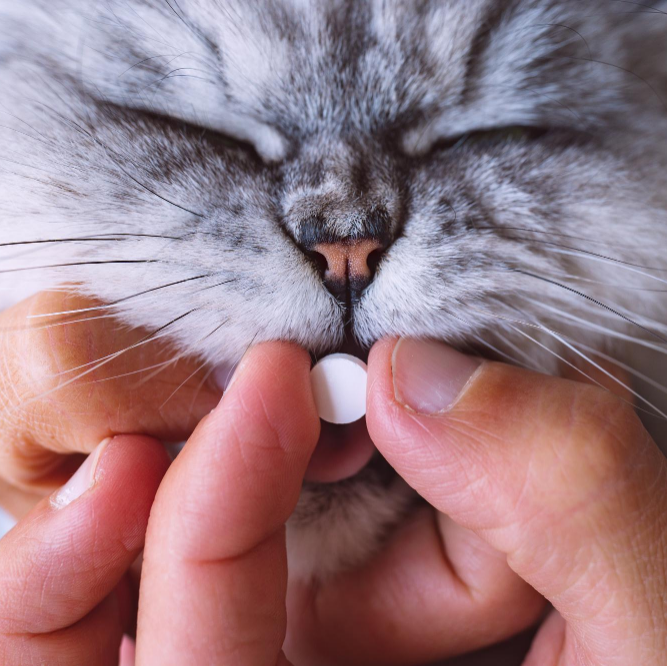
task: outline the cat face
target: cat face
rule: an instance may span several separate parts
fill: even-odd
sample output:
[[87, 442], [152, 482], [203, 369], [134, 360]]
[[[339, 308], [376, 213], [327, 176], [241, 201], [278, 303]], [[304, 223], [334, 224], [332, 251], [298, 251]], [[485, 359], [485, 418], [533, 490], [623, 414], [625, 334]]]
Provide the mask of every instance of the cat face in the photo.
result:
[[[46, 280], [77, 282], [82, 290], [108, 302], [126, 322], [166, 333], [184, 350], [212, 363], [236, 362], [252, 342], [291, 339], [319, 356], [353, 342], [360, 352], [385, 335], [432, 337], [543, 371], [555, 372], [560, 357], [618, 350], [622, 340], [662, 336], [653, 319], [663, 300], [660, 248], [667, 231], [667, 18], [661, 11], [608, 0], [424, 0], [304, 1], [122, 0], [87, 2], [80, 0], [0, 0], [0, 87], [4, 96], [0, 134], [3, 180], [0, 186], [0, 230], [7, 243], [54, 239], [52, 244], [1, 249], [3, 266], [27, 279], [47, 264]], [[290, 538], [305, 570], [326, 571], [362, 558], [405, 507], [410, 493], [377, 464], [343, 485], [306, 486]], [[350, 299], [331, 292], [324, 283], [317, 243], [347, 244], [362, 239], [376, 240], [372, 281]]]

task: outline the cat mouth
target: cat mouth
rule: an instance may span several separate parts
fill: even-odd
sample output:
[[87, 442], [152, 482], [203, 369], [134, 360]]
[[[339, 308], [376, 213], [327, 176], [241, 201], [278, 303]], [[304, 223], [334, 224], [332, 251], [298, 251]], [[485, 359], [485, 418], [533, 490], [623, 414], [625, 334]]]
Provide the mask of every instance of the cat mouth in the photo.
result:
[[[305, 477], [306, 481], [316, 483], [335, 483], [347, 480], [357, 475], [381, 456], [380, 455], [370, 437], [366, 424], [366, 417], [351, 424], [336, 425], [321, 421], [321, 431], [319, 440], [311, 459]], [[347, 336], [344, 344], [331, 352], [349, 354], [368, 362], [369, 350], [358, 345], [351, 336]], [[313, 363], [317, 360], [312, 353]]]
[[316, 483], [335, 483], [347, 480], [357, 475], [376, 459], [379, 454], [369, 435], [365, 417], [353, 423], [344, 425], [333, 425], [323, 421], [319, 440], [311, 458], [305, 477], [306, 481]]

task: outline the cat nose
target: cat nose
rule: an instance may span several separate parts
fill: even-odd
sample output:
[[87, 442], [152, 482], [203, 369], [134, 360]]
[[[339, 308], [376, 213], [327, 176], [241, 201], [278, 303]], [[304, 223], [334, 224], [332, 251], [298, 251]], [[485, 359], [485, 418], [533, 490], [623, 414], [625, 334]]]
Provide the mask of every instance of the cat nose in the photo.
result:
[[317, 243], [311, 247], [310, 253], [320, 257], [320, 265], [323, 272], [323, 281], [328, 290], [340, 300], [347, 301], [348, 294], [353, 303], [359, 300], [361, 294], [372, 281], [377, 264], [386, 246], [380, 240], [373, 238], [364, 238], [355, 240]]

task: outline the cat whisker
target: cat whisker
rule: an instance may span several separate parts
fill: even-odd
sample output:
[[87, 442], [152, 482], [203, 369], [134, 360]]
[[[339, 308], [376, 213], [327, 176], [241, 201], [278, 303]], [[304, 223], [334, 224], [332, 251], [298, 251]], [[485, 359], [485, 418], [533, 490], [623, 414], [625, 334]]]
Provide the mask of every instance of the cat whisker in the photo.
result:
[[592, 59], [593, 54], [589, 43], [583, 35], [577, 30], [568, 25], [557, 23], [546, 23], [542, 24], [533, 24], [533, 26], [527, 26], [527, 28], [536, 27], [555, 27], [564, 29], [569, 31], [572, 33], [584, 43], [588, 52], [588, 56]]
[[[581, 125], [585, 125], [585, 120], [582, 115], [573, 109], [563, 101], [553, 97], [545, 92], [536, 90], [528, 87], [522, 87], [520, 90], [536, 96], [537, 97], [542, 97], [559, 106], [567, 112]], [[517, 93], [517, 88], [498, 84], [493, 85], [489, 85], [486, 87], [490, 89], [495, 88], [512, 91], [513, 93]]]
[[202, 379], [194, 392], [192, 400], [189, 406], [189, 414], [192, 414], [196, 402], [204, 386], [211, 376], [215, 370], [215, 369], [212, 365], [204, 375]]
[[[137, 386], [140, 387], [162, 372], [164, 368], [192, 355], [184, 351], [176, 355], [169, 361], [165, 363], [161, 370], [154, 373], [143, 379]], [[226, 318], [210, 332], [197, 340], [195, 344], [200, 344], [211, 337], [230, 321]], [[174, 396], [176, 392], [201, 370], [204, 366], [208, 365], [208, 361], [205, 361], [202, 365], [177, 388], [169, 397], [161, 407], [161, 408]]]
[[160, 263], [160, 261], [155, 259], [149, 260], [114, 260], [79, 262], [70, 262], [59, 264], [53, 264], [37, 266], [20, 267], [9, 269], [1, 269], [0, 274], [6, 274], [31, 271], [84, 266], [108, 265], [113, 264], [145, 264]]
[[[163, 410], [167, 404], [171, 401], [178, 392], [200, 372], [205, 369], [209, 362], [204, 361], [185, 379], [181, 383], [167, 398], [160, 406], [159, 410]], [[199, 385], [203, 387], [203, 384]]]
[[[117, 168], [140, 187], [159, 199], [166, 203], [198, 217], [204, 218], [204, 215], [172, 201], [161, 195], [143, 183], [137, 178], [131, 175], [114, 155], [110, 148], [105, 144], [96, 136], [76, 122], [51, 109], [56, 116], [65, 124], [68, 125], [89, 138], [102, 148]], [[20, 164], [28, 168], [35, 169], [46, 172], [46, 170], [32, 165], [24, 164]], [[23, 178], [37, 180], [24, 174], [20, 174]], [[6, 158], [0, 158], [4, 161], [12, 162]], [[7, 129], [19, 132], [13, 128], [7, 128]], [[42, 103], [40, 104], [46, 108], [50, 108]]]
[[118, 169], [127, 177], [140, 187], [157, 198], [164, 202], [185, 212], [187, 212], [197, 217], [203, 218], [206, 216], [182, 205], [170, 200], [153, 190], [127, 171], [115, 154], [108, 146], [95, 135], [74, 121], [65, 117], [64, 122], [74, 128], [103, 149], [107, 156]]
[[471, 337], [478, 343], [489, 349], [499, 357], [512, 364], [513, 365], [527, 369], [533, 369], [533, 368], [524, 363], [493, 345], [479, 336], [473, 334]]
[[[516, 319], [482, 310], [478, 310], [484, 314], [491, 315], [508, 323], [509, 328], [538, 346], [601, 388], [605, 388], [602, 384], [580, 368], [546, 345], [513, 324], [518, 324], [542, 331], [563, 344], [576, 354], [608, 376], [639, 400], [653, 409], [655, 413], [639, 408], [629, 401], [623, 400], [638, 410], [654, 416], [658, 414], [667, 421], [667, 415], [636, 391], [603, 368], [593, 360], [578, 350], [559, 334], [537, 321], [527, 321], [523, 319]], [[516, 306], [511, 306], [525, 317], [531, 317]]]
[[622, 261], [615, 258], [601, 256], [593, 253], [585, 252], [580, 250], [551, 248], [550, 251], [556, 254], [561, 254], [567, 256], [574, 256], [586, 258], [592, 261], [596, 261], [607, 264], [614, 264], [620, 266], [622, 269], [662, 283], [667, 285], [667, 280], [651, 274], [645, 271], [650, 270], [658, 272], [667, 272], [667, 268], [663, 268], [648, 266], [641, 266]]
[[[626, 384], [606, 371], [588, 357], [583, 355], [586, 361], [597, 367], [626, 390], [633, 394], [643, 402], [647, 403], [655, 412], [650, 411], [636, 405], [632, 402], [624, 398], [617, 396], [621, 401], [631, 406], [634, 410], [654, 417], [658, 417], [662, 420], [667, 420], [667, 414], [665, 414], [650, 402], [635, 392]], [[556, 358], [561, 362], [571, 368], [594, 384], [606, 391], [609, 391], [603, 384], [574, 364], [569, 361], [564, 357], [529, 335], [516, 328], [514, 330], [530, 340]], [[549, 329], [543, 329], [548, 333]]]
[[108, 304], [68, 311], [30, 315], [26, 318], [31, 319], [46, 318], [58, 316], [64, 316], [69, 315], [109, 309], [109, 308], [129, 301], [170, 287], [177, 286], [187, 283], [207, 278], [212, 276], [212, 273], [176, 281], [141, 291], [126, 297], [119, 299]]
[[[602, 373], [629, 393], [653, 410], [657, 414], [665, 420], [667, 420], [667, 414], [661, 410], [655, 405], [626, 383], [621, 380], [606, 369], [589, 356], [581, 351], [574, 345], [569, 342], [556, 332], [546, 327], [541, 327], [543, 331], [558, 341], [579, 357]], [[579, 368], [554, 352], [545, 345], [534, 339], [518, 329], [514, 330], [531, 339], [537, 344], [557, 356], [560, 360], [587, 377], [599, 386], [603, 386], [600, 383], [585, 373]], [[634, 408], [643, 411], [631, 402], [621, 398], [625, 402], [629, 404]]]
[[494, 335], [500, 339], [503, 343], [509, 347], [516, 353], [523, 357], [528, 362], [523, 366], [530, 369], [544, 372], [548, 372], [545, 367], [536, 367], [534, 360], [530, 356], [529, 354], [516, 345], [509, 339], [498, 331], [494, 331]]
[[511, 236], [506, 238], [523, 242], [540, 244], [541, 245], [550, 246], [553, 253], [587, 258], [593, 261], [617, 265], [625, 269], [643, 276], [665, 283], [667, 283], [667, 280], [659, 278], [644, 271], [667, 272], [667, 267], [652, 266], [648, 266], [641, 264], [637, 264], [613, 257], [560, 244], [550, 241], [529, 238], [523, 237]]
[[30, 130], [36, 133], [40, 138], [11, 126], [4, 125], [0, 125], [0, 128], [8, 130], [22, 135], [33, 140], [48, 146], [52, 144], [52, 140], [48, 138], [45, 134], [33, 126], [24, 119], [9, 111], [6, 108], [2, 107], [2, 111], [8, 116], [19, 122]]
[[[123, 355], [148, 343], [169, 335], [169, 329], [175, 324], [199, 310], [194, 309], [173, 319], [169, 322], [149, 334], [138, 342], [128, 346], [121, 350], [97, 359], [91, 367], [91, 363], [83, 364], [79, 367], [87, 369], [56, 387], [39, 395], [32, 398], [26, 402], [16, 406], [15, 409], [22, 408], [38, 400], [42, 400], [55, 392], [64, 388], [80, 380]], [[80, 368], [71, 368], [67, 372], [76, 372]]]
[[[660, 331], [667, 334], [667, 324], [639, 313], [635, 313], [622, 306], [614, 303], [612, 308], [607, 302], [604, 304], [609, 307], [602, 308], [596, 313], [601, 317], [610, 318], [627, 317], [630, 323], [648, 328], [651, 327], [656, 331]], [[611, 287], [616, 286], [611, 284], [590, 279], [567, 275], [553, 276], [541, 276], [547, 279], [555, 281], [555, 277], [566, 279], [578, 280], [582, 280], [588, 283]], [[645, 290], [639, 287], [627, 287], [628, 289], [642, 291], [647, 291], [659, 293], [665, 293], [667, 290]], [[528, 295], [524, 295], [524, 298], [529, 301], [534, 302]], [[513, 272], [518, 272], [514, 269], [507, 269]], [[564, 315], [570, 313], [559, 311]], [[563, 285], [568, 291], [571, 289]], [[623, 284], [619, 286], [623, 289]]]
[[[116, 312], [108, 312], [106, 314], [45, 324], [40, 326], [11, 327], [7, 327], [0, 330], [5, 332], [32, 331], [43, 330], [62, 326], [71, 325], [105, 319], [117, 319], [118, 315]], [[184, 280], [148, 290], [119, 300], [109, 304], [58, 313], [53, 314], [49, 313], [42, 315], [34, 315], [35, 318], [62, 315], [66, 316], [70, 314], [90, 312], [109, 309], [130, 299], [137, 298], [146, 294], [157, 291], [166, 287], [195, 280], [201, 278], [192, 278]], [[188, 294], [192, 296], [199, 294], [205, 291], [229, 284], [235, 282], [235, 277], [215, 284], [204, 287]]]
[[110, 312], [105, 314], [61, 321], [35, 326], [15, 327], [11, 329], [7, 328], [1, 329], [4, 331], [32, 331], [47, 330], [69, 325], [82, 324], [94, 321], [109, 319], [113, 319], [117, 316]]
[[525, 300], [552, 313], [563, 319], [567, 319], [571, 325], [577, 326], [584, 329], [601, 333], [608, 337], [623, 340], [658, 352], [667, 355], [667, 348], [640, 338], [625, 334], [610, 328], [591, 322], [569, 312], [560, 309], [539, 300], [524, 296]]
[[[515, 345], [512, 341], [508, 339], [498, 330], [494, 330], [492, 334], [519, 356], [524, 358], [528, 363], [526, 364], [519, 361], [514, 357], [492, 345], [488, 341], [473, 333], [472, 337], [516, 365], [532, 370], [545, 371], [545, 369], [536, 367], [533, 359], [526, 352]], [[462, 306], [475, 313], [494, 320], [506, 322], [512, 322], [538, 329], [539, 325], [530, 323], [526, 321], [503, 315], [467, 304], [461, 303]], [[474, 328], [471, 322], [459, 316], [450, 315], [455, 319], [465, 324], [468, 329], [473, 330]]]
[[[635, 319], [643, 325], [647, 327], [653, 327], [655, 330], [667, 333], [667, 324], [665, 324], [656, 320], [643, 315], [632, 313], [625, 308], [617, 305], [619, 311]], [[604, 310], [600, 310], [598, 314], [602, 317], [615, 321], [614, 317], [614, 313]]]
[[[581, 327], [603, 333], [611, 337], [618, 338], [640, 345], [661, 353], [667, 355], [667, 349], [641, 339], [619, 333], [619, 332], [592, 323], [575, 316], [568, 312], [555, 308], [535, 299], [525, 298], [525, 300], [540, 306], [555, 314], [568, 319], [574, 319]], [[513, 330], [519, 330], [511, 324], [517, 324], [535, 329], [544, 331], [551, 335], [559, 335], [547, 327], [542, 324], [511, 317], [492, 312], [472, 306], [467, 306], [480, 313], [508, 323]], [[640, 377], [652, 385], [656, 384], [649, 378], [641, 375]], [[515, 306], [511, 306], [523, 315], [528, 315], [519, 308]], [[630, 371], [636, 376], [640, 376], [636, 371]], [[504, 340], [505, 343], [511, 344], [509, 340]], [[495, 330], [493, 335], [499, 335]], [[515, 351], [521, 351], [516, 346]], [[602, 357], [603, 355], [593, 350]], [[524, 337], [527, 335], [523, 333]]]
[[[490, 311], [470, 304], [466, 304], [466, 308], [478, 314], [482, 314], [485, 317], [489, 317], [493, 319], [509, 323], [516, 323], [537, 329], [540, 328], [539, 324], [532, 323], [528, 321]], [[503, 302], [502, 305], [506, 305]]]
[[[488, 231], [497, 234], [501, 234], [507, 231], [527, 233], [541, 235], [553, 236], [578, 241], [595, 245], [601, 245], [606, 248], [615, 248], [624, 250], [633, 249], [637, 251], [646, 252], [646, 248], [638, 245], [633, 247], [626, 244], [619, 246], [611, 244], [607, 239], [593, 238], [564, 233], [551, 230], [543, 230], [526, 227], [504, 226], [497, 226], [487, 225], [485, 226], [476, 226], [475, 231]], [[547, 241], [531, 238], [510, 236], [509, 239], [530, 242], [546, 243]], [[566, 246], [559, 246], [571, 249], [579, 249]], [[583, 249], [578, 251], [586, 252]]]
[[125, 175], [142, 188], [157, 198], [174, 207], [189, 213], [197, 217], [204, 218], [204, 215], [174, 202], [159, 194], [130, 174], [127, 171], [117, 160], [113, 161], [116, 165]]
[[[604, 388], [602, 384], [580, 368], [555, 351], [532, 336], [522, 331], [518, 327], [510, 326], [514, 331], [525, 338], [526, 338], [553, 356], [561, 362], [574, 370], [601, 388]], [[540, 327], [543, 331], [547, 332], [547, 329]]]
[[111, 361], [118, 357], [120, 354], [142, 346], [150, 342], [154, 342], [168, 337], [168, 333], [161, 333], [148, 338], [143, 339], [131, 347], [121, 351], [122, 352], [113, 352], [107, 355], [80, 365], [49, 375], [49, 378], [55, 378], [69, 375], [75, 372], [94, 366], [102, 361]]
[[590, 302], [607, 311], [615, 314], [620, 318], [633, 325], [659, 340], [663, 342], [667, 343], [667, 337], [641, 324], [631, 317], [624, 314], [618, 310], [605, 303], [578, 290], [543, 276], [519, 269], [513, 269], [519, 273], [531, 277], [558, 287], [576, 295]]
[[638, 81], [644, 84], [651, 90], [655, 97], [660, 103], [663, 109], [667, 110], [667, 104], [654, 85], [649, 81], [635, 72], [620, 65], [597, 59], [577, 57], [575, 56], [560, 55], [553, 58], [554, 59], [562, 59], [599, 64], [615, 69], [618, 71], [625, 73], [634, 78]]
[[210, 285], [208, 285], [194, 292], [194, 294], [199, 294], [205, 291], [213, 289], [237, 282], [239, 278], [230, 278], [223, 281]]
[[[578, 346], [600, 358], [615, 365], [624, 371], [651, 386], [661, 392], [667, 395], [667, 387], [659, 382], [653, 379], [647, 375], [640, 372], [631, 366], [626, 364], [611, 356], [602, 352], [599, 350], [583, 343], [577, 342]], [[567, 336], [562, 336], [571, 342], [575, 342]]]
[[666, 15], [667, 12], [663, 11], [658, 8], [648, 4], [635, 1], [631, 0], [609, 0], [615, 3], [634, 6], [643, 8], [650, 11], [645, 12], [641, 11], [638, 13], [642, 13], [661, 14]]
[[548, 276], [562, 280], [569, 280], [579, 282], [584, 282], [593, 285], [610, 288], [615, 290], [654, 293], [667, 293], [667, 289], [649, 288], [645, 287], [628, 285], [617, 283], [612, 283], [572, 274], [563, 273], [555, 276]]
[[87, 382], [82, 382], [82, 384], [101, 384], [129, 377], [143, 374], [152, 370], [160, 370], [152, 374], [149, 379], [159, 375], [162, 370], [167, 367], [176, 363], [180, 358], [174, 358], [158, 363], [147, 366], [134, 370], [121, 373], [100, 379], [94, 379]]
[[41, 245], [67, 243], [90, 242], [122, 242], [131, 238], [146, 238], [172, 240], [179, 241], [184, 238], [172, 236], [145, 234], [136, 234], [122, 233], [124, 234], [102, 235], [95, 237], [80, 237], [49, 239], [42, 239], [27, 241], [16, 241], [0, 243], [0, 248], [5, 248], [21, 246]]
[[[62, 322], [58, 322], [37, 327], [24, 327], [10, 330], [39, 330], [79, 323], [86, 323], [92, 321], [104, 319], [113, 319], [117, 318], [117, 313], [110, 312], [106, 314], [85, 318]], [[148, 290], [125, 298], [108, 305], [98, 306], [102, 309], [109, 308], [122, 303], [127, 300], [171, 286], [212, 276], [206, 275], [179, 281]], [[232, 278], [212, 285], [208, 285], [191, 293], [192, 297], [205, 291], [235, 282], [237, 278]], [[226, 319], [210, 333], [197, 341], [198, 345], [216, 332], [229, 321]], [[73, 371], [82, 369], [98, 361], [94, 361], [76, 368], [71, 368], [54, 376], [69, 374]], [[188, 355], [185, 353], [175, 359], [178, 360]], [[201, 306], [190, 312], [201, 310]]]
[[217, 82], [206, 78], [193, 75], [183, 74], [178, 74], [175, 72], [191, 70], [192, 71], [205, 71], [192, 68], [179, 68], [173, 70], [167, 74], [163, 75], [162, 77], [148, 84], [136, 94], [141, 94], [148, 91], [151, 88], [155, 87], [157, 93], [157, 89], [167, 80], [175, 78], [190, 78], [204, 81], [212, 85], [216, 85]]

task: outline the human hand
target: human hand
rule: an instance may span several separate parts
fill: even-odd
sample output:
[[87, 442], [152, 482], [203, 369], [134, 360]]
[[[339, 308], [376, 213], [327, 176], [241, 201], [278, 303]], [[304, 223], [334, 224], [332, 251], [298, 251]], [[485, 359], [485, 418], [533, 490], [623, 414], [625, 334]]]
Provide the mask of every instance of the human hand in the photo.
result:
[[285, 590], [287, 582], [284, 524], [296, 504], [305, 470], [319, 433], [319, 422], [310, 390], [308, 354], [294, 346], [276, 343], [251, 349], [224, 400], [198, 427], [163, 480], [169, 461], [161, 445], [150, 437], [120, 436], [101, 444], [62, 490], [42, 502], [0, 542], [0, 663], [80, 666], [117, 665], [121, 637], [134, 626], [135, 595], [125, 573], [141, 549], [151, 513], [142, 574], [140, 612], [137, 636], [137, 663], [143, 664], [228, 663], [232, 657], [240, 663], [286, 663], [281, 654], [285, 621]]
[[369, 359], [368, 425], [373, 440], [395, 469], [439, 512], [426, 508], [397, 533], [383, 553], [366, 567], [338, 577], [314, 591], [292, 590], [289, 645], [297, 663], [382, 665], [427, 663], [506, 638], [540, 619], [544, 611], [543, 596], [555, 606], [541, 626], [524, 666], [616, 666], [664, 664], [667, 642], [667, 463], [629, 405], [598, 387], [540, 375], [502, 364], [486, 363], [460, 355], [441, 344], [388, 340], [376, 344]]
[[[289, 594], [289, 633], [285, 650], [296, 664], [415, 664], [470, 650], [511, 635], [539, 618], [546, 594], [564, 616], [553, 615], [542, 629], [529, 664], [554, 664], [563, 648], [563, 664], [659, 663], [664, 632], [660, 612], [664, 590], [664, 563], [660, 559], [664, 462], [629, 409], [600, 390], [488, 363], [450, 410], [435, 416], [420, 416], [395, 400], [390, 363], [395, 342], [380, 342], [370, 356], [369, 424], [376, 443], [398, 470], [432, 503], [452, 517], [423, 510], [395, 536], [384, 552], [364, 569], [344, 574], [319, 587], [294, 586]], [[198, 663], [284, 663], [286, 569], [283, 524], [295, 504], [303, 474], [317, 437], [318, 422], [309, 389], [307, 354], [289, 345], [262, 345], [250, 352], [225, 400], [200, 427], [166, 477], [154, 507], [148, 541], [139, 624], [138, 663], [182, 663], [184, 655]], [[433, 368], [440, 387], [474, 369], [471, 360], [456, 365], [451, 353], [439, 364], [431, 357], [423, 364], [407, 342], [395, 356], [396, 386], [401, 388], [401, 353], [409, 351], [408, 373], [424, 385], [423, 367]], [[600, 419], [611, 406], [614, 430]], [[589, 444], [584, 458], [577, 445], [585, 434]], [[633, 519], [644, 508], [648, 517], [640, 522]], [[553, 447], [553, 432], [562, 435]]]
[[43, 500], [6, 535], [0, 541], [0, 663], [9, 665], [46, 664], [50, 666], [118, 666], [119, 647], [124, 633], [133, 631], [136, 615], [136, 589], [127, 571], [142, 549], [151, 506], [159, 484], [169, 464], [169, 458], [160, 443], [147, 437], [123, 436], [101, 443], [67, 484], [51, 497]]
[[221, 392], [209, 381], [203, 381], [196, 362], [181, 357], [150, 332], [129, 329], [117, 323], [97, 303], [73, 294], [58, 292], [45, 292], [0, 313], [0, 505], [20, 518], [40, 500], [65, 482], [88, 454], [105, 438], [119, 434], [143, 434], [165, 441], [183, 441], [191, 434], [199, 420], [217, 404]]
[[[418, 664], [465, 652], [510, 636], [541, 618], [547, 596], [566, 619], [554, 613], [545, 622], [527, 664], [596, 664], [659, 663], [662, 658], [664, 569], [659, 553], [663, 515], [658, 503], [666, 465], [629, 406], [600, 389], [492, 363], [477, 371], [478, 361], [435, 346], [436, 356], [419, 357], [409, 341], [393, 356], [402, 403], [396, 400], [390, 366], [395, 341], [377, 344], [370, 357], [369, 424], [376, 443], [395, 466], [434, 506], [448, 509], [450, 517], [425, 508], [398, 532], [385, 551], [366, 567], [314, 585], [292, 584], [285, 612], [287, 576], [283, 525], [295, 504], [304, 471], [317, 438], [317, 418], [310, 393], [307, 355], [289, 345], [263, 345], [249, 352], [221, 406], [201, 425], [160, 488], [149, 530], [139, 623], [138, 664], [218, 663], [315, 664]], [[447, 400], [472, 373], [477, 373], [461, 398], [446, 413], [425, 417], [405, 408], [407, 382], [416, 379], [424, 397]], [[649, 518], [632, 532], [637, 512], [645, 506]], [[424, 384], [427, 368], [438, 385]]]
[[137, 638], [137, 663], [141, 666], [180, 666], [184, 664], [288, 664], [282, 651], [287, 619], [285, 601], [287, 582], [285, 523], [296, 505], [306, 469], [319, 435], [319, 422], [310, 387], [310, 358], [305, 351], [286, 343], [265, 343], [250, 350], [237, 370], [232, 383], [219, 406], [199, 426], [166, 475], [153, 508], [147, 538], [141, 586]]

